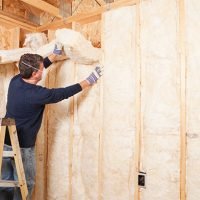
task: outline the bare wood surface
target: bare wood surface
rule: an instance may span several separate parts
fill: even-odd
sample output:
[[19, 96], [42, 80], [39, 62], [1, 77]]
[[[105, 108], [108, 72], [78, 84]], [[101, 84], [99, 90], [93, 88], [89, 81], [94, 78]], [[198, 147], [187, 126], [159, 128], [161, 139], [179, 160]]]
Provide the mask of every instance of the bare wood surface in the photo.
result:
[[1, 171], [2, 165], [3, 151], [5, 137], [6, 127], [5, 126], [1, 126], [0, 129], [0, 179], [1, 177]]
[[59, 12], [59, 8], [56, 7], [42, 0], [20, 0], [32, 6], [44, 11], [53, 15], [54, 16], [59, 17], [57, 18], [62, 18], [62, 17]]
[[8, 126], [15, 125], [15, 120], [10, 118], [2, 118], [1, 125], [2, 126]]
[[121, 0], [111, 3], [107, 4], [98, 8], [96, 8], [92, 11], [88, 13], [89, 12], [82, 14], [74, 15], [65, 19], [64, 19], [57, 21], [51, 23], [45, 24], [37, 28], [37, 31], [44, 31], [50, 29], [54, 29], [68, 26], [73, 22], [79, 22], [84, 23], [84, 20], [86, 23], [93, 22], [94, 22], [94, 19], [98, 20], [102, 17], [100, 15], [104, 12], [114, 9], [119, 8], [124, 6], [128, 6], [135, 5], [137, 2], [137, 0]]
[[185, 1], [183, 0], [179, 0], [179, 43], [180, 57], [181, 77], [180, 76], [181, 83], [180, 102], [180, 138], [180, 147], [181, 151], [180, 160], [180, 199], [182, 200], [186, 200], [186, 67], [187, 69], [186, 62], [186, 56], [185, 37]]

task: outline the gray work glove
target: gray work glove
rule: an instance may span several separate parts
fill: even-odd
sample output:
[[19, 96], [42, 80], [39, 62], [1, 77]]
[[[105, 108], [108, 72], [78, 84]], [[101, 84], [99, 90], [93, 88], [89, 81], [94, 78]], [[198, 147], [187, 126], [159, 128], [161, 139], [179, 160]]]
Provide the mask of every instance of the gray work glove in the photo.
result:
[[62, 55], [62, 44], [58, 42], [56, 42], [54, 48], [53, 53], [57, 55]]
[[103, 67], [96, 66], [94, 70], [86, 79], [87, 82], [91, 85], [92, 85], [97, 82], [97, 81], [103, 74]]

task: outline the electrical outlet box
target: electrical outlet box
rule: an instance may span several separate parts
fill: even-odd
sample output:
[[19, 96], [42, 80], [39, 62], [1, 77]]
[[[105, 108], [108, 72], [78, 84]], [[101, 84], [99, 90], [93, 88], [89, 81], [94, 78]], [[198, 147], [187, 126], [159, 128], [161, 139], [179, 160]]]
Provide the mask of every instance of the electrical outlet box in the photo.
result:
[[139, 172], [138, 175], [138, 186], [142, 188], [146, 188], [146, 172]]

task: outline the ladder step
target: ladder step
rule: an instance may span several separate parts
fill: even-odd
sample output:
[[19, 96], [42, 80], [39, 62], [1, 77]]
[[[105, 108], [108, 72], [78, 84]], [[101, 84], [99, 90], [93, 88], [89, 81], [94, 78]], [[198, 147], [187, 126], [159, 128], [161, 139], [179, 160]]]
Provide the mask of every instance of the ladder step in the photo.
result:
[[4, 180], [0, 180], [0, 187], [19, 187], [19, 182], [17, 181]]
[[14, 155], [13, 151], [3, 151], [3, 157], [14, 157]]

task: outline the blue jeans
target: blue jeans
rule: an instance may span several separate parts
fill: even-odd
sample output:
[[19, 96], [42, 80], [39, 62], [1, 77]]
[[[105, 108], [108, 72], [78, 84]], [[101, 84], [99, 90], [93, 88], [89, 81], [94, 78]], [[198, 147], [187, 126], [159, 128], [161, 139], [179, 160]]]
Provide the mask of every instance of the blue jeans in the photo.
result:
[[[35, 148], [33, 147], [29, 148], [21, 148], [21, 155], [24, 169], [27, 185], [29, 194], [28, 199], [31, 199], [31, 197], [35, 183]], [[3, 158], [2, 165], [2, 175], [1, 179], [6, 180], [18, 180], [17, 175], [17, 173], [15, 165], [14, 158]], [[20, 188], [6, 188], [0, 187], [0, 200], [20, 200], [22, 199], [21, 195]], [[12, 150], [11, 146], [5, 145], [4, 146], [4, 151], [10, 151]]]

